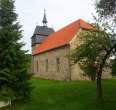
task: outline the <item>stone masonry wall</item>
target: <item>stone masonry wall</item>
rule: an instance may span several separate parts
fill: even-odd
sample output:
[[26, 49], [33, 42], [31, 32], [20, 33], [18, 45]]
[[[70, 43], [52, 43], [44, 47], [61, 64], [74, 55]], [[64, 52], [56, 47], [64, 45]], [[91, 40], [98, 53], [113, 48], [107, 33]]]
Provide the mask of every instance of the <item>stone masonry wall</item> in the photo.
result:
[[[71, 65], [71, 80], [90, 80], [90, 78], [85, 74], [84, 73], [80, 68], [78, 63], [74, 65]], [[79, 32], [76, 33], [76, 34], [70, 42], [70, 50], [74, 49], [78, 46], [79, 46], [81, 42], [78, 37], [78, 35], [81, 30], [80, 28]]]
[[[67, 55], [68, 52], [69, 54], [69, 46], [63, 46], [65, 47], [60, 47], [60, 48], [48, 51], [49, 52], [42, 53], [33, 57], [33, 70], [36, 76], [38, 76], [40, 78], [46, 79], [61, 80], [70, 80], [70, 66], [68, 58], [66, 55]], [[58, 58], [59, 60], [59, 64], [56, 63], [58, 63], [57, 60]]]

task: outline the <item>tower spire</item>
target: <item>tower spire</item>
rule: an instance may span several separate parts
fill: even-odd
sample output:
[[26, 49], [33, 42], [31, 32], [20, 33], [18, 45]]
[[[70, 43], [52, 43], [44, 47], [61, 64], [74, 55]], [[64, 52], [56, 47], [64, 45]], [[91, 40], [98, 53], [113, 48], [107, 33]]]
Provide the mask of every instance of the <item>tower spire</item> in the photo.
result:
[[46, 14], [46, 10], [44, 8], [44, 16], [42, 22], [43, 22], [43, 26], [47, 26], [47, 21]]

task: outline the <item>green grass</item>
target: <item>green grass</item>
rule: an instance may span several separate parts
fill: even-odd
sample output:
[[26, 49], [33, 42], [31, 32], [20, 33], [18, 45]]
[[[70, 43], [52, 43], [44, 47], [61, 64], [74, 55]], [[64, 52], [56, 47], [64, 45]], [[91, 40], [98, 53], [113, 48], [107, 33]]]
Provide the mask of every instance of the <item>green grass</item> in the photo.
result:
[[103, 81], [103, 85], [104, 97], [105, 101], [101, 104], [97, 104], [96, 99], [96, 89], [95, 82], [84, 81], [66, 82], [62, 82], [45, 80], [35, 79], [35, 77], [32, 81], [35, 87], [32, 93], [32, 100], [27, 103], [18, 105], [12, 108], [9, 107], [0, 109], [1, 110], [116, 110], [116, 79], [106, 80]]

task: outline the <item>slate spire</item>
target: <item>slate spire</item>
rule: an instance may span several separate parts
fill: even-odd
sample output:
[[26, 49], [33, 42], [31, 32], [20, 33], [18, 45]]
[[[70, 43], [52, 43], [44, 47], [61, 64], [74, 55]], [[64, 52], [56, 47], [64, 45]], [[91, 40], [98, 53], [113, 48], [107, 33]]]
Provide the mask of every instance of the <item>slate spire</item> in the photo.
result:
[[46, 14], [46, 10], [44, 8], [44, 16], [42, 22], [43, 22], [43, 26], [47, 26], [47, 21]]

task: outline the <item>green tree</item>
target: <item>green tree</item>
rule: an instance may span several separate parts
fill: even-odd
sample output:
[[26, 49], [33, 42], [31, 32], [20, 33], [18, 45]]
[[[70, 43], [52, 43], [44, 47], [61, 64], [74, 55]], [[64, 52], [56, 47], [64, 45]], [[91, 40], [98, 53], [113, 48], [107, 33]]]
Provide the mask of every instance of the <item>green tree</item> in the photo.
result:
[[[109, 59], [112, 54], [113, 49], [112, 44], [110, 40], [110, 35], [107, 33], [103, 31], [97, 31], [93, 29], [94, 30], [84, 30], [81, 32], [80, 33], [78, 37], [82, 42], [82, 44], [81, 44], [75, 49], [70, 53], [70, 58], [75, 62], [73, 63], [77, 63], [78, 62], [81, 68], [81, 70], [82, 68], [87, 75], [88, 73], [88, 76], [92, 77], [92, 79], [96, 77], [97, 91], [97, 95], [98, 101], [100, 101], [101, 102], [103, 98], [102, 93], [101, 79], [102, 73], [104, 69], [108, 69], [110, 65], [109, 60]], [[111, 47], [109, 50], [110, 45]]]
[[31, 74], [28, 73], [27, 68], [28, 68], [27, 65], [29, 59], [26, 56], [26, 51], [25, 51], [21, 49], [24, 44], [19, 41], [22, 37], [22, 33], [21, 26], [17, 20], [17, 14], [15, 13], [14, 0], [0, 0], [0, 97], [4, 99], [2, 100], [12, 100], [10, 101], [19, 100], [23, 100], [29, 98], [31, 90], [31, 84], [29, 80], [31, 78]]
[[[96, 8], [96, 12], [97, 12], [99, 17], [101, 20], [101, 22], [106, 23], [108, 25], [110, 25], [105, 27], [106, 28], [110, 31], [112, 35], [111, 39], [112, 41], [112, 46], [113, 44], [115, 48], [116, 39], [116, 0], [98, 0], [100, 1], [96, 1], [96, 6], [95, 4]], [[116, 66], [116, 57], [115, 58], [113, 61], [112, 66], [112, 70], [113, 74], [116, 73], [115, 71], [116, 69], [115, 70]], [[114, 51], [113, 55], [116, 56], [116, 55], [114, 54], [116, 54], [115, 51], [116, 51], [114, 47], [113, 51], [114, 49]]]
[[[115, 2], [115, 0], [101, 0], [97, 2], [96, 3], [96, 11], [98, 14], [98, 19], [97, 17], [95, 24], [95, 28], [93, 25], [93, 29], [89, 30], [84, 30], [81, 32], [80, 32], [79, 36], [78, 36], [81, 41], [82, 39], [82, 43], [75, 49], [71, 52], [70, 57], [74, 62], [74, 64], [78, 62], [81, 68], [90, 76], [95, 78], [96, 76], [97, 94], [97, 98], [100, 103], [103, 99], [102, 87], [101, 83], [101, 79], [102, 73], [105, 68], [112, 68], [116, 67], [116, 63], [113, 63], [112, 66], [109, 62], [111, 56], [116, 56], [116, 34], [115, 30], [116, 24], [116, 15], [115, 13], [116, 7], [112, 8], [113, 9], [108, 9], [112, 4], [112, 1]], [[110, 2], [111, 2], [111, 4], [106, 4]], [[106, 13], [105, 9], [106, 10], [107, 10], [107, 15]], [[108, 5], [109, 7], [107, 7]], [[110, 12], [110, 16], [109, 14]], [[116, 6], [116, 3], [115, 4]]]

